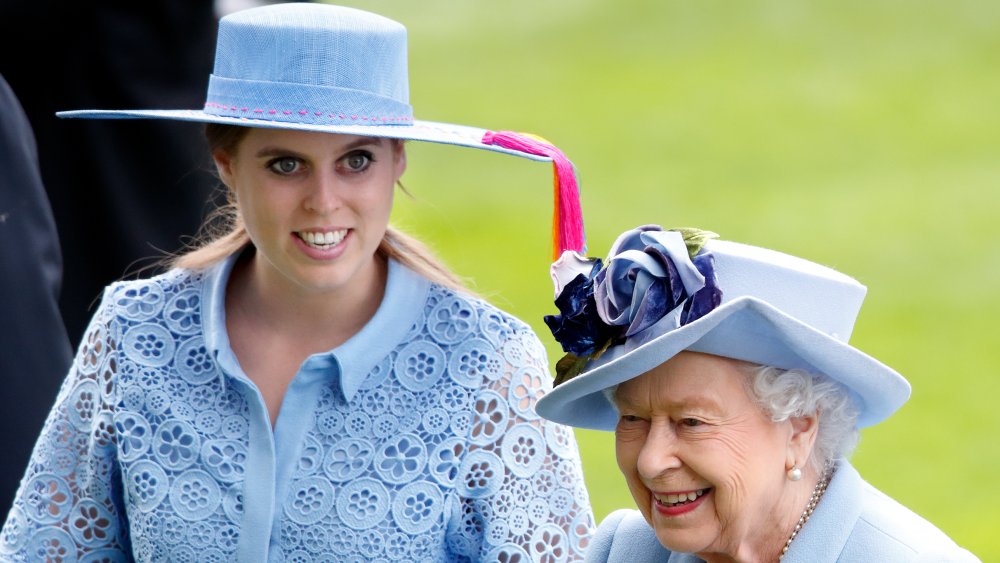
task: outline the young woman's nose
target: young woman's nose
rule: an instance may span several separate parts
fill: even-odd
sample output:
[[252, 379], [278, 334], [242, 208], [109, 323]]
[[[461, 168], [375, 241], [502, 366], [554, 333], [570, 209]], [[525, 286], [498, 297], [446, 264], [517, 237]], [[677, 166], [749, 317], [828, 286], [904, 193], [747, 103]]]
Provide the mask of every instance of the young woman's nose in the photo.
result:
[[339, 186], [335, 173], [316, 173], [310, 182], [303, 203], [307, 211], [324, 215], [332, 212], [339, 208], [342, 204], [340, 193], [341, 186]]

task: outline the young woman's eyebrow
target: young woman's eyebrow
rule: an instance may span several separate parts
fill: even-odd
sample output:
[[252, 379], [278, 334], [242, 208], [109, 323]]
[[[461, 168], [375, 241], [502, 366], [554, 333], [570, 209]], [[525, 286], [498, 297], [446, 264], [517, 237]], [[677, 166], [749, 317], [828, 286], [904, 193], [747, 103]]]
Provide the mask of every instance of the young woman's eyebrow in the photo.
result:
[[[281, 156], [285, 156], [302, 157], [303, 155], [294, 150], [276, 146], [264, 146], [255, 153], [255, 158], [263, 158]], [[340, 149], [340, 152], [345, 153], [358, 148], [371, 145], [377, 146], [381, 146], [385, 144], [385, 139], [376, 137], [360, 138], [347, 144]]]

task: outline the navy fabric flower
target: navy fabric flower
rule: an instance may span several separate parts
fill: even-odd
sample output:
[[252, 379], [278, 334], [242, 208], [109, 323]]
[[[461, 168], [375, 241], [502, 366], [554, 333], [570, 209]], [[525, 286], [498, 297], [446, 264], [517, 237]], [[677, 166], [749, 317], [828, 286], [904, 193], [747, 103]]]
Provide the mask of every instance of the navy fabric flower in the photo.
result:
[[718, 282], [714, 266], [714, 256], [708, 252], [703, 252], [691, 259], [697, 269], [705, 276], [705, 285], [700, 289], [685, 303], [685, 307], [680, 320], [682, 326], [700, 318], [720, 305], [722, 300], [722, 291], [718, 286]]
[[558, 293], [555, 303], [560, 312], [560, 315], [547, 315], [543, 319], [565, 352], [581, 357], [588, 356], [619, 331], [603, 322], [599, 315], [593, 298], [594, 290], [594, 276], [601, 268], [602, 264], [600, 260], [583, 261], [576, 257], [577, 266], [586, 265], [590, 266], [590, 272], [578, 273], [570, 281], [560, 288], [561, 281], [557, 279], [556, 266], [553, 267], [553, 277], [557, 284]]

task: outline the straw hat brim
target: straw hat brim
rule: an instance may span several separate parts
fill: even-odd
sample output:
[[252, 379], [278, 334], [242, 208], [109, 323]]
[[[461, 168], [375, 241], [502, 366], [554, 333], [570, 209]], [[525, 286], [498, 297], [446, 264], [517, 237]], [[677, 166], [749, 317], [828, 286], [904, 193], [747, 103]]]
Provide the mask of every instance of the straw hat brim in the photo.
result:
[[551, 161], [550, 157], [528, 153], [495, 145], [483, 144], [482, 139], [488, 130], [480, 128], [432, 121], [414, 120], [408, 125], [342, 125], [299, 123], [286, 121], [215, 115], [198, 110], [76, 110], [59, 112], [57, 116], [64, 118], [107, 119], [161, 119], [205, 123], [214, 123], [252, 127], [311, 131], [429, 142], [475, 148], [543, 162]]

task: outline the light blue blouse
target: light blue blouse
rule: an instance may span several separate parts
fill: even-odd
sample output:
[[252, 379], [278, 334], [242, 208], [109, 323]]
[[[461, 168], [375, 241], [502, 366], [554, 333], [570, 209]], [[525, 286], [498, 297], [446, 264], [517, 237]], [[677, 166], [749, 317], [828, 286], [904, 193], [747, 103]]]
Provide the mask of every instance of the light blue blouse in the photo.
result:
[[396, 262], [390, 262], [386, 294], [374, 318], [356, 335], [337, 349], [308, 357], [289, 386], [273, 431], [260, 393], [242, 371], [230, 346], [223, 317], [225, 288], [235, 257], [204, 273], [176, 270], [155, 278], [109, 285], [46, 423], [0, 537], [0, 560], [37, 561], [51, 555], [66, 561], [455, 561], [567, 561], [581, 558], [594, 527], [574, 436], [567, 428], [538, 418], [532, 406], [551, 385], [544, 348], [527, 325], [482, 301], [432, 284]]

